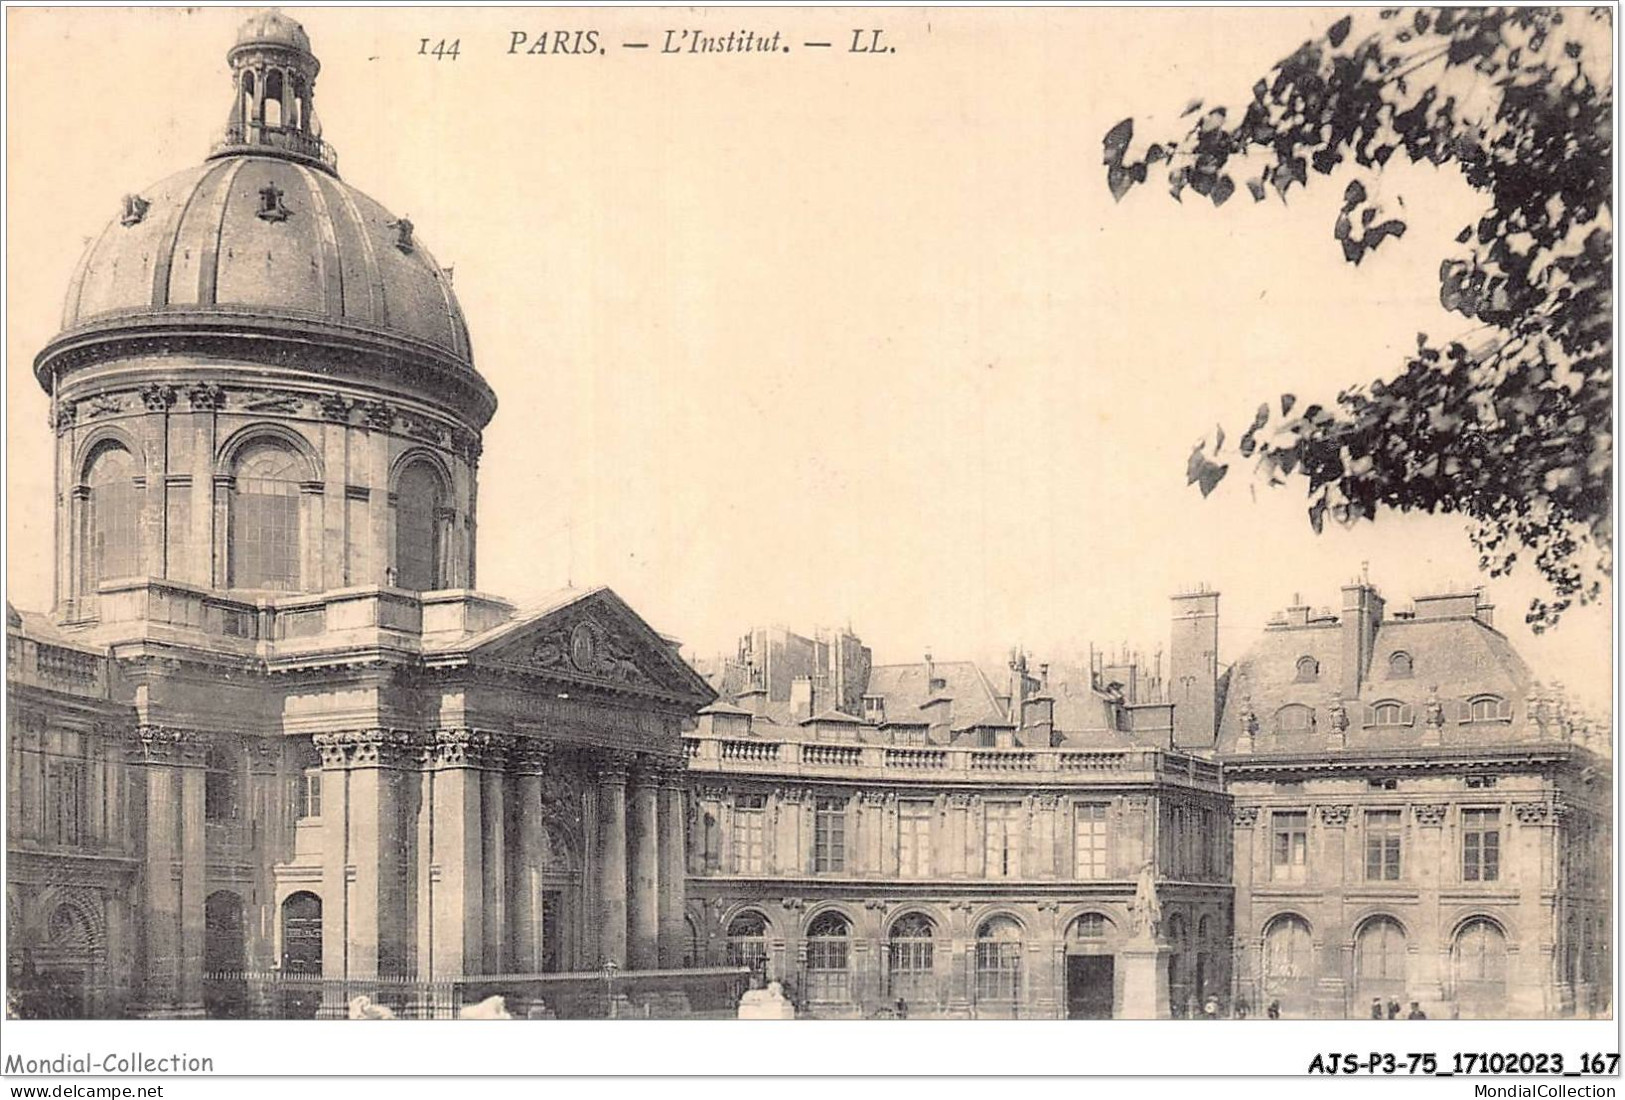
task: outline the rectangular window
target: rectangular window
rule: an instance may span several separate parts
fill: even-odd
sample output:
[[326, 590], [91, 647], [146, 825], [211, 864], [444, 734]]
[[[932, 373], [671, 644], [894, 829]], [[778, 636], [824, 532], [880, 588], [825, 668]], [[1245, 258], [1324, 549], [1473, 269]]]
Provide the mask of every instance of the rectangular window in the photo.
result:
[[1075, 878], [1087, 880], [1107, 878], [1108, 873], [1107, 808], [1106, 804], [1092, 803], [1076, 805], [1074, 834], [1075, 850]]
[[814, 871], [818, 873], [839, 873], [846, 871], [846, 808], [844, 800], [838, 799], [820, 798], [815, 803], [814, 862]]
[[315, 768], [304, 771], [297, 790], [299, 795], [297, 809], [299, 819], [313, 819], [322, 817], [322, 772]]
[[1021, 877], [1020, 848], [1024, 831], [1022, 827], [1022, 804], [1015, 802], [992, 802], [986, 804], [986, 874], [990, 877]]
[[737, 873], [756, 874], [764, 872], [766, 864], [765, 851], [765, 795], [741, 795], [736, 798], [734, 818], [734, 847], [735, 869]]
[[1463, 882], [1489, 882], [1498, 880], [1499, 862], [1499, 811], [1492, 809], [1463, 809], [1462, 814]]
[[1277, 811], [1272, 816], [1272, 878], [1277, 881], [1303, 882], [1306, 878], [1308, 817], [1307, 811]]
[[76, 845], [82, 842], [85, 806], [86, 770], [83, 763], [75, 761], [52, 761], [49, 766], [47, 777], [49, 788], [49, 822], [52, 841], [66, 845]]
[[1400, 810], [1373, 810], [1366, 813], [1365, 821], [1366, 835], [1366, 879], [1370, 881], [1399, 881], [1401, 874], [1402, 816]]
[[899, 875], [904, 878], [925, 878], [931, 876], [931, 826], [933, 814], [932, 803], [923, 801], [904, 801], [899, 804]]

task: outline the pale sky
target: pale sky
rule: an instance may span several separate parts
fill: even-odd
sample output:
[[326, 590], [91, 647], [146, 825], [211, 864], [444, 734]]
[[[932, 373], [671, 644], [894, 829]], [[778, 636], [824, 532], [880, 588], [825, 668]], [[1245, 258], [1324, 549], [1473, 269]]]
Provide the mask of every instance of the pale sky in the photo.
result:
[[[1270, 63], [1337, 19], [1337, 10], [414, 10], [293, 8], [323, 62], [316, 107], [345, 179], [411, 221], [441, 264], [453, 266], [479, 369], [500, 397], [481, 463], [479, 587], [522, 604], [566, 583], [609, 585], [696, 654], [727, 650], [753, 624], [851, 624], [883, 661], [997, 656], [1016, 642], [1048, 660], [1128, 641], [1149, 651], [1166, 644], [1169, 593], [1204, 582], [1221, 592], [1222, 661], [1235, 661], [1272, 612], [1294, 600], [1329, 606], [1364, 563], [1392, 606], [1449, 585], [1484, 585], [1502, 627], [1542, 677], [1561, 679], [1599, 709], [1610, 699], [1610, 607], [1583, 609], [1538, 639], [1521, 624], [1536, 577], [1484, 578], [1459, 519], [1397, 517], [1316, 537], [1306, 523], [1301, 485], [1265, 492], [1238, 468], [1209, 501], [1183, 483], [1188, 449], [1218, 422], [1237, 437], [1259, 402], [1289, 390], [1310, 401], [1397, 369], [1419, 330], [1446, 339], [1468, 326], [1437, 306], [1437, 266], [1479, 204], [1451, 172], [1391, 171], [1382, 191], [1404, 197], [1411, 233], [1350, 268], [1330, 234], [1344, 178], [1321, 179], [1288, 206], [1239, 196], [1222, 210], [1147, 187], [1114, 204], [1100, 165], [1101, 136], [1123, 116], [1175, 118], [1193, 96], [1239, 104]], [[7, 596], [22, 608], [49, 608], [49, 432], [30, 360], [57, 329], [62, 294], [85, 240], [117, 213], [119, 198], [201, 160], [231, 104], [225, 57], [243, 10], [9, 10]], [[673, 57], [618, 46], [685, 28], [781, 30], [789, 54]], [[603, 56], [508, 56], [510, 32], [598, 29]], [[851, 55], [845, 48], [855, 28], [882, 28], [893, 54]], [[460, 42], [455, 62], [418, 55], [421, 38]]]

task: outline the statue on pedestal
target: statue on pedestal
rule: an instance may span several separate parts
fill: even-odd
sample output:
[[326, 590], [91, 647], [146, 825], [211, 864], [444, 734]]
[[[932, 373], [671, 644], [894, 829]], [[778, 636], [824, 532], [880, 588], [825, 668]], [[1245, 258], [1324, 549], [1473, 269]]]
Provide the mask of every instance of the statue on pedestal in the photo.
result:
[[1154, 863], [1148, 858], [1141, 867], [1138, 878], [1135, 897], [1130, 909], [1130, 930], [1133, 938], [1148, 941], [1155, 940], [1159, 934], [1162, 917], [1161, 905], [1157, 895]]

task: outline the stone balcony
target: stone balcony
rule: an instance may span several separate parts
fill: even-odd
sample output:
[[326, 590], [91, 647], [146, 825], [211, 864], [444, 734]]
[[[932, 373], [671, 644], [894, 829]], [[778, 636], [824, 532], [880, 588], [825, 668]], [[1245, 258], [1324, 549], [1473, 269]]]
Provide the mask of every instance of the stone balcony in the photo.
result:
[[416, 592], [380, 586], [355, 587], [314, 594], [223, 594], [195, 586], [151, 577], [104, 581], [95, 597], [78, 601], [62, 626], [65, 635], [86, 646], [150, 643], [207, 645], [211, 650], [270, 661], [334, 649], [391, 649], [422, 654], [509, 621], [515, 609], [507, 602], [467, 590]]
[[900, 746], [689, 734], [683, 740], [690, 771], [783, 777], [807, 777], [933, 783], [1032, 783], [1074, 785], [1170, 783], [1216, 791], [1222, 790], [1220, 765], [1186, 754], [1146, 748], [1098, 749], [1068, 748], [983, 748], [952, 746]]

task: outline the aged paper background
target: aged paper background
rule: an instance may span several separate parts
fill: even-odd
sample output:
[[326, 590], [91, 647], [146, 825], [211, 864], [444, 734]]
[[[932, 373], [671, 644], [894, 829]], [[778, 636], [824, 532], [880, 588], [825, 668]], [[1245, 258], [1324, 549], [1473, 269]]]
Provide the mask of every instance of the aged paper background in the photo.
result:
[[[1223, 592], [1223, 660], [1235, 658], [1271, 612], [1294, 598], [1325, 604], [1362, 565], [1393, 600], [1452, 583], [1485, 584], [1501, 625], [1543, 678], [1561, 678], [1600, 711], [1609, 700], [1609, 606], [1573, 611], [1559, 630], [1537, 639], [1521, 625], [1534, 577], [1487, 583], [1457, 520], [1403, 517], [1314, 537], [1296, 489], [1257, 493], [1239, 476], [1206, 502], [1183, 483], [1188, 447], [1217, 422], [1244, 425], [1257, 401], [1288, 389], [1312, 400], [1395, 368], [1419, 330], [1448, 338], [1461, 323], [1437, 306], [1436, 260], [1473, 205], [1453, 174], [1417, 169], [1384, 177], [1405, 196], [1413, 232], [1357, 270], [1343, 263], [1329, 233], [1340, 182], [1281, 203], [1181, 206], [1147, 188], [1114, 205], [1100, 169], [1100, 136], [1122, 116], [1175, 116], [1194, 95], [1234, 99], [1275, 59], [1333, 21], [1335, 10], [407, 10], [295, 9], [323, 62], [317, 107], [345, 178], [412, 220], [441, 263], [453, 266], [480, 368], [502, 401], [482, 461], [480, 588], [522, 601], [564, 584], [608, 584], [698, 654], [715, 653], [756, 622], [851, 623], [882, 660], [916, 660], [921, 651], [984, 659], [1015, 643], [1059, 657], [1126, 640], [1153, 651], [1166, 640], [1167, 593], [1203, 580]], [[24, 608], [47, 609], [51, 587], [48, 405], [28, 367], [59, 321], [61, 296], [84, 241], [116, 213], [119, 197], [202, 159], [230, 103], [224, 54], [243, 9], [8, 11], [8, 598]], [[672, 56], [613, 48], [672, 28], [743, 29], [836, 45], [769, 56]], [[592, 28], [612, 47], [603, 56], [510, 56], [511, 35]], [[848, 54], [857, 29], [881, 29], [894, 54]], [[459, 41], [455, 62], [418, 54], [421, 39]]]

